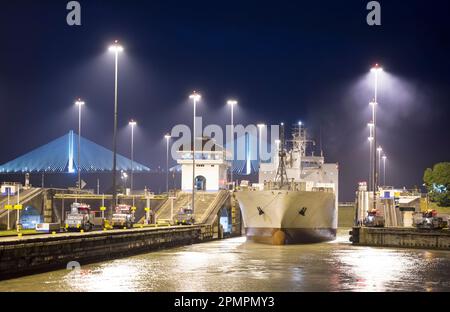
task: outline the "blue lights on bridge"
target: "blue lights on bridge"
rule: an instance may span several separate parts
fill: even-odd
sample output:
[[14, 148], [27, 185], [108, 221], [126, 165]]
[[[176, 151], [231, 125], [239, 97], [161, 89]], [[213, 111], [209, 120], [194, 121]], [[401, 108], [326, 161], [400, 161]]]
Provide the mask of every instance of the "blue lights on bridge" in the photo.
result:
[[[78, 135], [71, 131], [63, 136], [30, 152], [0, 166], [0, 173], [44, 172], [55, 173], [73, 173], [78, 171], [77, 155], [78, 147]], [[112, 160], [113, 156], [111, 151], [85, 138], [81, 137], [80, 167], [82, 172], [99, 172], [112, 170]], [[119, 154], [117, 156], [117, 170], [122, 170], [126, 171], [131, 170], [131, 160]], [[151, 169], [139, 163], [133, 162], [134, 172], [147, 172]]]

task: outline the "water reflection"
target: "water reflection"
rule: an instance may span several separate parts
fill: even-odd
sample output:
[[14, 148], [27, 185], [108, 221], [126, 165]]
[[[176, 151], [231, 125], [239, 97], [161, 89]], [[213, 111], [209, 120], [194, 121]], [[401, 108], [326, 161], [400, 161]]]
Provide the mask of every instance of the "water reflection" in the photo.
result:
[[83, 268], [71, 271], [64, 275], [62, 279], [62, 283], [65, 284], [65, 289], [69, 289], [72, 291], [104, 292], [113, 291], [135, 291], [139, 290], [139, 276], [140, 272], [139, 267], [139, 262], [131, 262], [127, 260], [119, 260], [111, 263], [98, 266]]
[[396, 253], [390, 250], [382, 249], [362, 248], [356, 253], [351, 250], [343, 252], [336, 252], [337, 261], [340, 265], [343, 274], [349, 276], [343, 281], [342, 286], [361, 291], [386, 291], [389, 284], [392, 281], [405, 279], [409, 274], [412, 266], [411, 259], [402, 253]]
[[0, 291], [194, 291], [368, 291], [450, 291], [450, 252], [384, 248], [355, 247], [348, 243], [348, 230], [340, 232], [336, 241], [322, 244], [287, 246], [271, 246], [246, 242], [245, 237], [194, 245], [149, 253], [137, 256], [89, 265], [82, 265], [80, 270], [72, 271], [62, 270], [15, 279], [0, 282]]

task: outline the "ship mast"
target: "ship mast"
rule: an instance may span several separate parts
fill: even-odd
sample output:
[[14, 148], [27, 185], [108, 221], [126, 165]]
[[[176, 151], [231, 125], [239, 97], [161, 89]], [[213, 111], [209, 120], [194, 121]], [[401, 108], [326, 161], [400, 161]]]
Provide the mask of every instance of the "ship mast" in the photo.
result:
[[286, 159], [285, 140], [284, 127], [284, 123], [281, 123], [280, 130], [280, 147], [278, 153], [279, 159], [279, 163], [275, 180], [275, 182], [279, 182], [279, 188], [281, 189], [288, 182], [286, 170]]
[[[302, 168], [303, 170], [302, 162], [304, 157], [306, 157], [307, 149], [307, 144], [313, 144], [315, 147], [315, 141], [307, 138], [307, 130], [302, 122], [299, 122], [294, 128], [292, 136], [293, 151], [296, 156], [295, 162], [295, 168], [298, 168], [298, 178], [300, 182], [302, 178]], [[312, 152], [312, 156], [314, 156], [314, 152]], [[320, 156], [323, 157], [323, 155]]]
[[299, 181], [301, 180], [302, 166], [302, 158], [306, 156], [306, 145], [308, 141], [306, 137], [306, 130], [303, 126], [303, 122], [300, 122], [294, 127], [292, 143], [293, 141], [293, 149], [297, 157], [296, 161], [298, 161], [298, 167], [299, 171], [298, 175]]

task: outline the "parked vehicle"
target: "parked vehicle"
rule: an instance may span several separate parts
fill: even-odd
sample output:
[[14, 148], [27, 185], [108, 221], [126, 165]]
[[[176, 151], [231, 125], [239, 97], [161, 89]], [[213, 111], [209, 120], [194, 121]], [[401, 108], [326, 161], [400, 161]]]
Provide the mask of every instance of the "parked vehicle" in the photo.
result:
[[112, 217], [112, 221], [111, 226], [114, 228], [124, 228], [124, 227], [128, 229], [132, 228], [135, 222], [134, 211], [133, 211], [131, 206], [122, 204], [123, 205], [118, 205], [115, 210], [115, 212]]
[[65, 226], [68, 231], [80, 231], [82, 230], [87, 231], [91, 231], [94, 226], [94, 216], [91, 212], [90, 205], [79, 203], [73, 203], [71, 206], [71, 210], [66, 219], [66, 226]]
[[379, 215], [379, 213], [377, 209], [373, 209], [369, 211], [367, 216], [364, 220], [363, 224], [367, 227], [384, 227], [385, 225], [385, 219], [383, 216]]
[[413, 226], [419, 229], [444, 229], [447, 224], [447, 222], [443, 220], [443, 218], [437, 216], [437, 211], [435, 210], [428, 210], [425, 212], [418, 212], [413, 214]]
[[193, 225], [195, 222], [193, 211], [190, 207], [185, 207], [187, 208], [182, 208], [181, 210], [175, 217], [174, 223], [178, 225]]

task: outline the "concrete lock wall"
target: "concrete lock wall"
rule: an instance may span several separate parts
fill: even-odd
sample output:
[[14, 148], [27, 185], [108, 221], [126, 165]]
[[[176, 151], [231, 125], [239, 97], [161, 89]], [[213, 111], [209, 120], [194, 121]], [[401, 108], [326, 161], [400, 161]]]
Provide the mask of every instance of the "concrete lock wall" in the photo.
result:
[[350, 239], [354, 245], [367, 246], [394, 247], [419, 248], [434, 249], [450, 250], [450, 230], [438, 230], [434, 231], [426, 230], [421, 230], [413, 228], [377, 228], [355, 227], [352, 230]]
[[128, 255], [146, 252], [161, 248], [178, 246], [195, 243], [211, 239], [211, 232], [203, 226], [194, 226], [187, 228], [178, 228], [123, 230], [116, 232], [87, 233], [82, 236], [76, 235], [61, 235], [42, 238], [23, 238], [19, 240], [4, 241], [0, 246], [0, 279], [30, 273], [60, 268], [66, 268], [67, 262], [76, 261], [82, 265], [91, 262], [115, 258]]
[[345, 204], [347, 205], [339, 205], [338, 210], [338, 227], [341, 228], [350, 228], [354, 226], [355, 220], [355, 205]]

